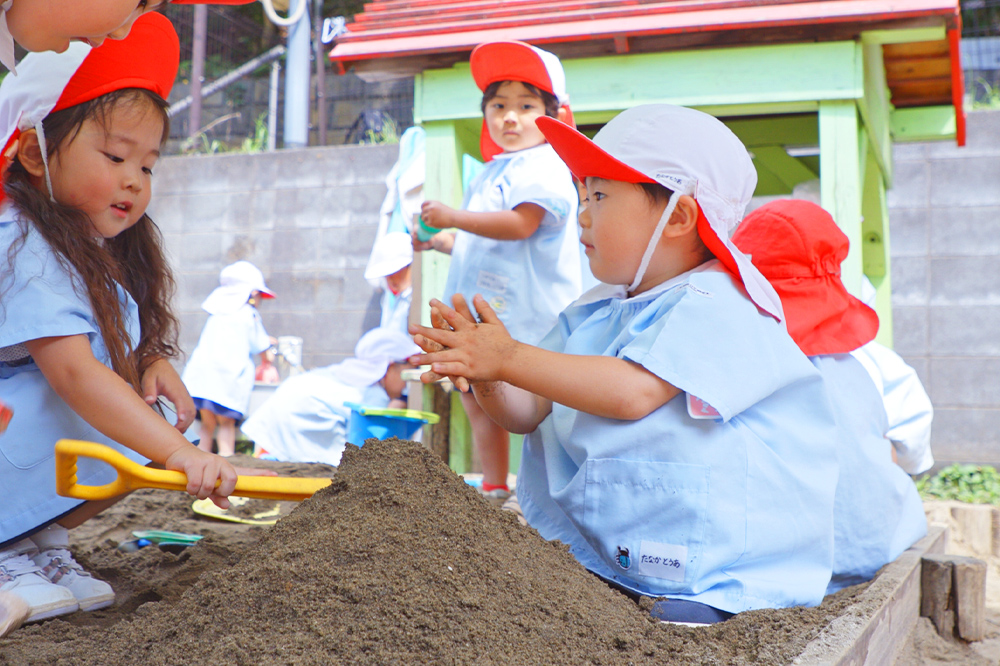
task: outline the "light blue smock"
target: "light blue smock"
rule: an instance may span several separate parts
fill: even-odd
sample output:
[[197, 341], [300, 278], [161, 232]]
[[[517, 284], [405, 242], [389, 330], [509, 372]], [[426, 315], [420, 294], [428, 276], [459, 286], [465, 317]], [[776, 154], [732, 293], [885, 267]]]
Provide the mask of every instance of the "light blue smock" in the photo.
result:
[[832, 572], [834, 493], [837, 481], [836, 428], [822, 378], [776, 320], [759, 312], [734, 279], [713, 261], [634, 298], [625, 298], [624, 288], [605, 285], [591, 290], [561, 314], [556, 328], [543, 340], [541, 347], [570, 354], [611, 356], [635, 362], [664, 380], [715, 407], [721, 419], [691, 418], [683, 393], [644, 418], [632, 421], [598, 417], [553, 403], [552, 412], [524, 441], [516, 492], [526, 519], [545, 538], [562, 540], [585, 568], [634, 592], [700, 602], [728, 612], [821, 603]]
[[379, 385], [360, 387], [350, 385], [338, 378], [335, 365], [291, 376], [282, 382], [275, 391], [241, 426], [241, 431], [261, 448], [281, 461], [300, 462], [320, 462], [338, 466], [344, 450], [351, 411], [344, 403], [351, 402], [377, 407], [388, 406], [389, 398]]
[[255, 307], [247, 303], [231, 313], [211, 314], [205, 324], [196, 347], [182, 373], [182, 379], [192, 397], [208, 400], [245, 415], [248, 410], [255, 377], [255, 367], [253, 356], [270, 348], [270, 341]]
[[560, 311], [582, 293], [583, 269], [576, 222], [578, 194], [568, 169], [548, 143], [527, 149], [495, 156], [474, 179], [463, 204], [463, 209], [475, 212], [493, 212], [510, 210], [523, 203], [533, 203], [545, 209], [546, 213], [539, 227], [531, 237], [521, 240], [495, 240], [463, 231], [457, 232], [443, 299], [450, 306], [452, 294], [462, 293], [471, 307], [473, 296], [478, 293], [486, 298], [515, 339], [535, 345], [554, 325]]
[[412, 288], [407, 288], [398, 295], [394, 295], [390, 290], [384, 289], [381, 301], [381, 310], [380, 327], [396, 330], [408, 335], [408, 325], [409, 315], [412, 298]]
[[823, 376], [841, 432], [837, 446], [840, 474], [835, 501], [835, 542], [833, 575], [826, 594], [872, 579], [880, 567], [895, 559], [916, 541], [926, 535], [927, 525], [922, 503], [914, 483], [901, 467], [892, 461], [891, 444], [884, 434], [888, 431], [888, 423], [881, 397], [863, 365], [850, 354], [812, 356], [810, 360]]
[[[81, 500], [57, 496], [55, 489], [54, 444], [63, 437], [106, 444], [139, 464], [146, 464], [148, 459], [104, 436], [75, 413], [53, 390], [35, 363], [30, 361], [21, 365], [19, 361], [0, 362], [0, 399], [14, 410], [14, 414], [7, 430], [0, 438], [0, 533], [0, 544], [17, 539], [45, 525], [82, 504]], [[30, 223], [24, 244], [9, 263], [8, 248], [20, 242], [21, 232], [13, 207], [7, 206], [0, 213], [0, 317], [0, 350], [43, 337], [88, 335], [94, 357], [111, 368], [111, 362], [82, 283], [78, 280], [80, 293], [74, 288], [70, 272], [59, 262], [48, 244]], [[108, 465], [81, 457], [78, 461], [78, 483], [85, 485], [103, 485], [111, 482], [118, 476]], [[133, 348], [138, 344], [140, 334], [137, 304], [120, 285], [118, 291], [125, 313], [125, 321]], [[5, 349], [4, 357], [18, 356], [15, 350]]]

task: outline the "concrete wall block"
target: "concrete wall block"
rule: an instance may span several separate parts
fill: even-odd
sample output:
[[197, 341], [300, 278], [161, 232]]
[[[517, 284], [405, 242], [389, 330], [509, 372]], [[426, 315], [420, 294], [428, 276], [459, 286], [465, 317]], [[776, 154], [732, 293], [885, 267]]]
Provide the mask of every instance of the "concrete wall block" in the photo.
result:
[[224, 266], [220, 262], [223, 253], [222, 246], [223, 239], [221, 234], [217, 232], [189, 234], [184, 235], [183, 241], [177, 248], [177, 259], [178, 265], [183, 266], [186, 271], [217, 272]]
[[895, 143], [892, 148], [894, 164], [898, 165], [903, 162], [908, 161], [922, 161], [926, 159], [928, 143]]
[[323, 188], [309, 188], [305, 189], [283, 190], [276, 191], [275, 222], [277, 228], [287, 228], [310, 229], [321, 227], [323, 218], [326, 211], [324, 192]]
[[271, 188], [242, 193], [242, 196], [249, 200], [249, 216], [250, 228], [257, 231], [266, 230], [272, 230], [278, 227], [278, 193]]
[[929, 225], [928, 221], [929, 213], [927, 208], [901, 208], [890, 211], [890, 228], [891, 250], [893, 257], [926, 256], [929, 251]]
[[928, 207], [930, 203], [928, 178], [929, 170], [927, 163], [923, 161], [903, 161], [894, 165], [893, 186], [887, 193], [887, 205], [892, 209]]
[[930, 263], [930, 304], [940, 306], [973, 305], [1000, 305], [1000, 255], [989, 257], [955, 257], [933, 258]]
[[304, 149], [302, 150], [285, 150], [262, 154], [270, 159], [256, 159], [256, 172], [254, 182], [254, 189], [297, 189], [323, 187], [323, 169], [325, 165], [324, 151]]
[[932, 429], [932, 451], [937, 465], [942, 466], [956, 462], [996, 465], [1000, 464], [1000, 409], [965, 407], [945, 407], [935, 405], [934, 419]]
[[351, 311], [359, 310], [364, 311], [376, 290], [373, 289], [363, 277], [363, 268], [355, 269], [350, 268], [344, 271], [344, 309]]
[[901, 354], [905, 362], [913, 368], [916, 372], [920, 381], [925, 388], [929, 386], [931, 374], [930, 371], [930, 360], [927, 356], [920, 357], [905, 355]]
[[967, 157], [990, 156], [1000, 156], [1000, 111], [994, 110], [967, 111], [967, 135], [966, 146], [958, 147], [954, 141], [942, 141], [925, 144], [927, 157], [934, 159], [963, 159]]
[[927, 304], [929, 299], [929, 275], [930, 261], [925, 257], [892, 257], [892, 282], [893, 288], [892, 301], [894, 306], [922, 306]]
[[380, 182], [384, 183], [386, 177], [399, 155], [399, 145], [384, 145], [380, 146], [344, 146], [323, 151], [324, 166], [322, 172], [325, 186], [338, 186]]
[[[995, 256], [1000, 254], [1000, 206], [970, 207], [945, 206], [929, 209], [930, 253], [935, 256]], [[893, 252], [895, 252], [895, 238], [893, 238]]]
[[983, 156], [979, 157], [963, 157], [963, 159], [933, 160], [929, 162], [929, 183], [930, 200], [936, 206], [993, 206], [1000, 205], [1000, 161], [994, 156]]
[[267, 313], [272, 312], [291, 313], [312, 312], [316, 310], [317, 271], [272, 271], [266, 278], [267, 285], [276, 293], [277, 299], [268, 299], [258, 306], [266, 321]]
[[266, 277], [268, 271], [268, 259], [273, 233], [269, 232], [252, 232], [248, 233], [228, 232], [223, 232], [221, 254], [218, 260], [218, 270], [231, 263], [241, 260], [250, 261], [263, 271]]
[[918, 307], [899, 306], [893, 308], [893, 323], [894, 351], [901, 355], [926, 356], [929, 352], [929, 339], [928, 308]]
[[934, 405], [945, 407], [982, 407], [995, 408], [1000, 407], [1000, 382], [995, 381], [1000, 374], [1000, 358], [977, 357], [975, 358], [931, 358], [931, 382], [927, 389]]
[[[982, 305], [980, 306], [960, 306], [950, 307], [944, 306], [929, 308], [929, 346], [935, 355], [960, 356], [979, 356], [1000, 357], [1000, 337], [996, 334], [1000, 329], [1000, 305]], [[898, 329], [894, 320], [894, 332]]]
[[334, 312], [317, 313], [312, 316], [314, 345], [312, 349], [306, 350], [309, 354], [314, 354], [317, 358], [313, 362], [313, 367], [329, 364], [333, 360], [325, 360], [336, 357], [341, 359], [353, 355], [354, 348], [364, 331], [363, 324], [367, 316], [367, 311], [363, 309], [357, 310], [350, 310], [346, 309]]
[[286, 231], [276, 230], [271, 235], [271, 243], [267, 256], [267, 263], [274, 270], [321, 270], [322, 266], [318, 260], [319, 256], [318, 248], [321, 238], [320, 229], [299, 229]]
[[[350, 188], [345, 186], [328, 187], [323, 190], [323, 213], [319, 224], [324, 228], [344, 228], [352, 225], [352, 208], [350, 204]], [[376, 206], [375, 215], [379, 212]]]

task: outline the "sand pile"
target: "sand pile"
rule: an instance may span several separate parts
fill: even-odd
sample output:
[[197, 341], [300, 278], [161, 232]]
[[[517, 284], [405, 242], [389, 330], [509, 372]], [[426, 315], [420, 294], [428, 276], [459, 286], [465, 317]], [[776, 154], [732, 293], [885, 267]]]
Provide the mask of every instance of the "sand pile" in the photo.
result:
[[[387, 440], [348, 450], [332, 484], [270, 528], [254, 528], [245, 546], [221, 547], [211, 536], [179, 557], [145, 548], [131, 560], [149, 568], [133, 577], [128, 612], [123, 614], [75, 613], [73, 624], [58, 620], [22, 629], [0, 643], [0, 663], [93, 664], [223, 664], [441, 663], [596, 664], [665, 663], [787, 664], [851, 600], [855, 587], [829, 599], [819, 608], [745, 613], [719, 626], [697, 629], [655, 624], [639, 606], [581, 568], [562, 545], [550, 543], [482, 501], [473, 489], [416, 443]], [[163, 592], [156, 580], [178, 583], [183, 571], [205, 571], [181, 596]], [[199, 558], [212, 562], [214, 566], [190, 567]], [[97, 568], [98, 573], [113, 579], [111, 567]], [[89, 562], [101, 561], [95, 550]]]

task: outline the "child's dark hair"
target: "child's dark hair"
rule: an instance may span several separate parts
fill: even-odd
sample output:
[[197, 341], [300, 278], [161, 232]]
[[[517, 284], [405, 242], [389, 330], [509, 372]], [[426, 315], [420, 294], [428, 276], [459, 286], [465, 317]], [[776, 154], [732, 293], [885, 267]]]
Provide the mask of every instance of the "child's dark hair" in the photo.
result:
[[[16, 159], [5, 177], [4, 192], [21, 213], [22, 236], [8, 250], [9, 265], [27, 236], [26, 221], [31, 223], [51, 247], [58, 259], [72, 276], [78, 292], [87, 294], [114, 371], [139, 392], [141, 375], [157, 359], [178, 357], [178, 322], [170, 307], [175, 284], [162, 248], [162, 237], [158, 228], [146, 214], [136, 224], [111, 239], [94, 238], [92, 222], [84, 212], [51, 201], [46, 193], [33, 186], [30, 174]], [[143, 89], [123, 89], [48, 115], [43, 122], [50, 158], [75, 139], [86, 120], [94, 120], [108, 129], [112, 112], [122, 104], [160, 116], [163, 123], [162, 144], [169, 135], [167, 103], [156, 94]], [[119, 299], [116, 282], [128, 291], [138, 305], [141, 336], [137, 349], [131, 349], [123, 306]]]
[[[662, 204], [666, 205], [675, 193], [674, 191], [658, 183], [644, 183], [636, 184], [648, 198], [651, 203], [655, 205]], [[715, 257], [702, 240], [702, 261], [709, 261]]]
[[[557, 97], [551, 93], [526, 82], [521, 82], [528, 91], [540, 97], [543, 101], [546, 115], [554, 118], [558, 118], [558, 112], [560, 108], [560, 104]], [[497, 96], [499, 88], [505, 83], [509, 83], [511, 81], [497, 81], [488, 85], [483, 94], [481, 105], [481, 111], [484, 115], [488, 103]]]

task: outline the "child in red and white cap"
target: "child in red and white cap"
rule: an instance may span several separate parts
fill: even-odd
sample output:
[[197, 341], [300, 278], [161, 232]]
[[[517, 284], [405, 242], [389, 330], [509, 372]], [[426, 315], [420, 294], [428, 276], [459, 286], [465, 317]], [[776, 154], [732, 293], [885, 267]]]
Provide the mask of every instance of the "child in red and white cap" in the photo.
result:
[[881, 397], [862, 363], [851, 354], [874, 339], [879, 323], [876, 312], [848, 293], [841, 280], [841, 263], [848, 255], [849, 241], [826, 210], [811, 202], [799, 200], [777, 200], [760, 207], [745, 218], [732, 240], [747, 255], [780, 295], [789, 334], [824, 377], [840, 432], [837, 449], [840, 471], [834, 510], [834, 567], [827, 594], [872, 578], [877, 571], [926, 534], [927, 528], [922, 502], [911, 479], [893, 460], [891, 443], [886, 438], [889, 426]]
[[[440, 232], [421, 243], [416, 229], [415, 250], [435, 249], [452, 254], [443, 298], [462, 293], [468, 300], [477, 292], [486, 298], [515, 339], [535, 345], [554, 324], [559, 312], [583, 291], [584, 274], [576, 227], [578, 196], [570, 173], [536, 126], [536, 119], [548, 117], [572, 124], [562, 65], [554, 54], [521, 42], [491, 42], [477, 46], [470, 58], [471, 74], [483, 94], [481, 106], [484, 117], [479, 143], [486, 165], [470, 186], [460, 211], [436, 201], [425, 201], [421, 213], [425, 233], [454, 227], [458, 232]], [[472, 426], [473, 438], [483, 468], [483, 494], [498, 507], [509, 495], [507, 484], [509, 433], [486, 416], [471, 395], [462, 393], [462, 402]]]
[[[64, 54], [34, 53], [24, 59], [19, 77], [8, 76], [0, 86], [0, 140], [7, 148], [19, 139], [16, 159], [4, 177], [5, 204], [0, 212], [0, 298], [0, 398], [16, 413], [0, 442], [0, 591], [17, 595], [29, 604], [29, 623], [79, 609], [90, 610], [113, 604], [114, 591], [82, 569], [69, 552], [67, 531], [103, 509], [110, 502], [85, 502], [55, 495], [53, 444], [63, 437], [107, 444], [136, 462], [152, 461], [188, 474], [188, 492], [226, 507], [238, 473], [225, 459], [197, 450], [181, 434], [194, 416], [194, 404], [168, 360], [177, 354], [176, 320], [169, 305], [173, 284], [156, 225], [144, 214], [150, 199], [152, 173], [169, 130], [165, 100], [175, 79], [179, 53], [178, 37], [166, 17], [153, 13], [138, 18], [129, 38], [96, 48], [73, 43]], [[116, 472], [100, 462], [79, 460], [79, 483], [100, 486], [114, 480]], [[176, 428], [151, 407], [163, 395], [178, 407]]]
[[511, 339], [485, 299], [477, 295], [473, 304], [481, 322], [477, 324], [461, 295], [454, 297], [455, 310], [433, 300], [432, 316], [440, 328], [415, 328], [415, 342], [429, 352], [411, 360], [432, 365], [425, 382], [444, 374], [468, 379], [482, 408], [511, 431], [526, 433], [516, 491], [525, 518], [544, 538], [562, 540], [584, 567], [633, 595], [667, 598], [654, 604], [654, 616], [671, 621], [712, 624], [744, 610], [819, 604], [831, 574], [834, 494], [837, 476], [836, 427], [822, 378], [784, 330], [780, 300], [762, 275], [729, 240], [756, 186], [756, 173], [746, 149], [723, 123], [699, 111], [667, 105], [644, 105], [623, 111], [590, 139], [559, 122], [539, 118], [538, 127], [588, 191], [580, 213], [581, 238], [594, 276], [602, 282], [561, 312], [557, 326], [535, 347]]

